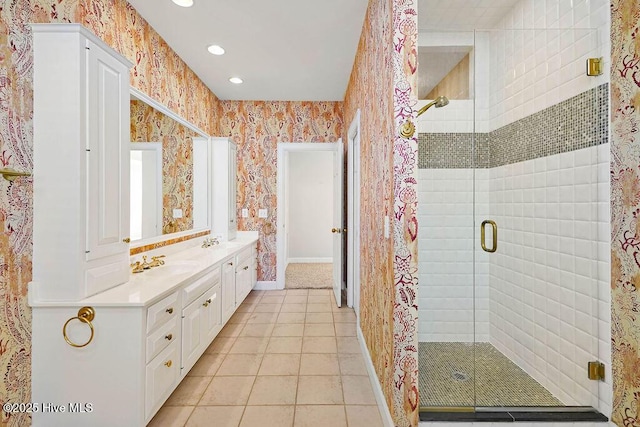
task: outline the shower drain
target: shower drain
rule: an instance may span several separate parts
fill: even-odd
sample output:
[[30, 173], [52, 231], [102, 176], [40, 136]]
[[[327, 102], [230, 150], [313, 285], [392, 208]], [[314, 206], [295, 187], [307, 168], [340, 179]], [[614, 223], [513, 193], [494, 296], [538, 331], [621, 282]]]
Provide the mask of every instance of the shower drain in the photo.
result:
[[452, 371], [451, 376], [452, 379], [459, 382], [463, 382], [468, 381], [469, 377], [465, 372], [459, 371]]

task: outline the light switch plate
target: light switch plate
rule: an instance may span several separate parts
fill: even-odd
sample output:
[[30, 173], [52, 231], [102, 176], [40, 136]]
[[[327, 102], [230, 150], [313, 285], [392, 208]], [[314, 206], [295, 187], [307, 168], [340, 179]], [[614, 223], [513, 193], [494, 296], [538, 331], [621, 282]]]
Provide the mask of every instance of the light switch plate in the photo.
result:
[[267, 218], [267, 209], [259, 209], [259, 218]]
[[178, 219], [183, 217], [183, 214], [182, 209], [173, 209], [173, 217], [174, 219]]
[[241, 212], [241, 216], [244, 218], [248, 218], [249, 214], [248, 209], [244, 208], [243, 208]]
[[384, 218], [384, 237], [388, 239], [390, 236], [390, 226], [389, 217], [387, 214]]

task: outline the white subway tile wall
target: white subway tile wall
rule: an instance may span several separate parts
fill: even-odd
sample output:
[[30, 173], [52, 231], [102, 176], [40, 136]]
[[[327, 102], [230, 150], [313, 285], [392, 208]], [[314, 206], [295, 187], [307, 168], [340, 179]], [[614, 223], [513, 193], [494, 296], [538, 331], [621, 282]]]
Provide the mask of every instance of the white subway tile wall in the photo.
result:
[[[433, 108], [419, 118], [417, 127], [420, 132], [489, 132], [558, 103], [609, 81], [609, 1], [603, 0], [522, 0], [501, 20], [496, 29], [480, 29], [475, 32], [459, 32], [437, 31], [421, 32], [418, 46], [437, 46], [464, 45], [475, 46], [472, 67], [475, 92], [472, 100], [454, 100], [446, 107], [438, 109]], [[597, 77], [586, 76], [586, 60], [590, 57], [604, 57], [603, 75]], [[429, 100], [418, 101], [418, 108], [426, 104]]]
[[611, 408], [611, 373], [603, 384], [588, 379], [586, 373], [587, 362], [601, 359], [610, 369], [609, 256], [609, 200], [608, 196], [609, 144], [598, 146], [490, 169], [489, 183], [490, 215], [499, 225], [499, 251], [490, 256], [490, 339], [492, 344], [516, 363], [567, 405], [591, 405], [608, 415]]
[[[610, 308], [609, 275], [610, 270], [609, 144], [488, 169], [419, 169], [419, 342], [490, 342], [566, 404], [594, 406], [606, 415], [611, 412]], [[479, 246], [479, 224], [485, 219], [494, 219], [498, 225], [498, 251], [493, 254], [484, 253]], [[605, 383], [590, 381], [586, 376], [586, 364], [592, 360], [601, 360], [607, 367]]]
[[[505, 31], [490, 32], [490, 84], [491, 91], [490, 114], [491, 128], [494, 129], [551, 106], [596, 86], [609, 81], [609, 1], [603, 0], [520, 0], [497, 26]], [[606, 61], [603, 68], [604, 72], [599, 78], [586, 76], [586, 59], [590, 57], [603, 57]]]
[[[418, 174], [419, 256], [419, 342], [489, 342], [489, 320], [488, 255], [479, 248], [479, 228], [474, 226], [474, 172], [476, 191], [476, 209], [478, 213], [488, 213], [489, 170], [457, 169], [420, 169]], [[477, 261], [474, 266], [474, 247]]]

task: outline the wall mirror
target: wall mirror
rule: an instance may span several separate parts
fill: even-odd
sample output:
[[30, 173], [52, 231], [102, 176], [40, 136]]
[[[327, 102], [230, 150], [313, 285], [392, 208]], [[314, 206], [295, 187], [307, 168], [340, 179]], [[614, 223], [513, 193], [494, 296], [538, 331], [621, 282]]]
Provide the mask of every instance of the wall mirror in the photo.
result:
[[130, 150], [130, 196], [130, 213], [132, 248], [210, 229], [209, 224], [209, 137], [206, 133], [132, 87], [130, 106], [131, 113], [130, 122], [131, 143]]

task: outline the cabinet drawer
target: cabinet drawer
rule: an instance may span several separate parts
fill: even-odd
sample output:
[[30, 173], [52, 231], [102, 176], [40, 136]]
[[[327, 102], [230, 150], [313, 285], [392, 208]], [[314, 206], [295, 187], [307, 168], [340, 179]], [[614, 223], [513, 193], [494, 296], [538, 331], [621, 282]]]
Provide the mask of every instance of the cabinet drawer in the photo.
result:
[[187, 286], [183, 290], [183, 306], [187, 306], [204, 292], [208, 289], [215, 285], [220, 283], [220, 269], [219, 267], [212, 272], [207, 274], [193, 283]]
[[178, 317], [174, 316], [172, 320], [163, 325], [156, 331], [147, 337], [146, 342], [146, 360], [147, 364], [152, 359], [171, 343], [178, 340], [179, 336], [179, 328]]
[[180, 366], [178, 341], [171, 344], [147, 365], [146, 370], [145, 410], [145, 418], [149, 416], [155, 408], [161, 404], [169, 395], [173, 390], [177, 382], [179, 375], [179, 368]]
[[147, 334], [166, 322], [178, 313], [180, 308], [178, 305], [178, 292], [175, 292], [167, 297], [148, 308], [147, 313]]

